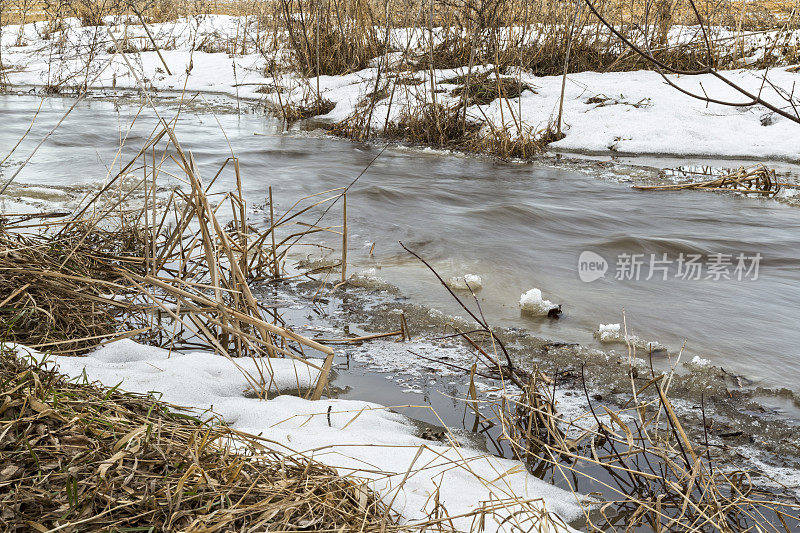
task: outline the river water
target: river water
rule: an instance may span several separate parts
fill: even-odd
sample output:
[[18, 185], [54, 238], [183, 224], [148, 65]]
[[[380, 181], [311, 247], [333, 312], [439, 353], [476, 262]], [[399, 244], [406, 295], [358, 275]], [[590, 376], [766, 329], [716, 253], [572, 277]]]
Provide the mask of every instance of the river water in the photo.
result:
[[[348, 194], [349, 258], [351, 272], [375, 267], [377, 276], [397, 286], [406, 297], [450, 313], [463, 314], [431, 273], [397, 244], [401, 241], [430, 261], [445, 278], [468, 273], [480, 275], [484, 287], [478, 294], [484, 314], [492, 325], [527, 329], [542, 337], [600, 347], [593, 334], [600, 323], [622, 322], [624, 312], [629, 330], [639, 337], [666, 345], [672, 355], [685, 345], [683, 358], [701, 357], [767, 387], [781, 386], [800, 391], [800, 268], [800, 210], [778, 202], [697, 191], [651, 192], [633, 190], [629, 183], [583, 170], [532, 164], [506, 163], [407, 148], [361, 144], [308, 133], [282, 134], [280, 121], [255, 113], [238, 114], [222, 108], [199, 106], [183, 111], [175, 128], [184, 148], [192, 151], [204, 176], [209, 179], [232, 151], [240, 158], [246, 196], [253, 206], [264, 202], [269, 185], [273, 187], [279, 213], [299, 197], [347, 185], [367, 168]], [[98, 182], [111, 167], [122, 138], [126, 138], [122, 161], [139, 149], [156, 124], [154, 115], [131, 100], [96, 99], [80, 103], [19, 176], [11, 194], [42, 197], [42, 187], [71, 188]], [[41, 109], [32, 130], [0, 172], [6, 179], [73, 102], [69, 99], [0, 95], [0, 158], [4, 157], [24, 134], [41, 102]], [[546, 298], [564, 306], [560, 321], [521, 314], [518, 303], [521, 294], [536, 286]], [[589, 250], [607, 262], [606, 276], [588, 283], [578, 276], [579, 256]], [[700, 254], [701, 280], [685, 279], [677, 275], [680, 255]], [[720, 266], [732, 279], [706, 279], [717, 254], [722, 254]], [[222, 177], [214, 186], [219, 191], [232, 189], [230, 178]], [[668, 270], [654, 270], [650, 280], [651, 253]], [[164, 116], [174, 116], [175, 103], [166, 102]], [[741, 253], [748, 271], [735, 271]], [[638, 278], [626, 265], [641, 263]]]

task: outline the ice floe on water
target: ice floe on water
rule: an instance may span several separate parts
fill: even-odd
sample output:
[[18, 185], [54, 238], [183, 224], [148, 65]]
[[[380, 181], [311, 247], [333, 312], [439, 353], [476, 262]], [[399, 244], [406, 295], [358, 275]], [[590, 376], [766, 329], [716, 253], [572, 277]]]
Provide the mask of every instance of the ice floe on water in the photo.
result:
[[558, 307], [558, 305], [551, 301], [543, 298], [541, 290], [537, 288], [533, 288], [520, 296], [519, 305], [523, 313], [534, 316], [546, 316], [553, 309]]
[[598, 329], [595, 333], [595, 336], [601, 343], [624, 342], [624, 337], [621, 333], [621, 326], [618, 322], [613, 324], [600, 324]]
[[712, 365], [711, 364], [711, 363], [708, 359], [700, 358], [702, 357], [696, 355], [693, 358], [690, 362], [690, 364], [691, 364], [704, 367]]
[[466, 274], [462, 276], [452, 276], [447, 282], [448, 287], [454, 290], [466, 290], [479, 291], [483, 286], [482, 279], [479, 275], [473, 274]]
[[393, 288], [391, 285], [378, 275], [377, 269], [374, 267], [359, 270], [353, 273], [348, 279], [348, 283], [353, 286], [369, 289], [388, 289]]
[[666, 347], [657, 342], [645, 340], [637, 336], [623, 332], [621, 324], [617, 323], [611, 324], [600, 324], [598, 328], [594, 333], [594, 337], [600, 342], [606, 344], [628, 344], [633, 347], [649, 351], [666, 351]]

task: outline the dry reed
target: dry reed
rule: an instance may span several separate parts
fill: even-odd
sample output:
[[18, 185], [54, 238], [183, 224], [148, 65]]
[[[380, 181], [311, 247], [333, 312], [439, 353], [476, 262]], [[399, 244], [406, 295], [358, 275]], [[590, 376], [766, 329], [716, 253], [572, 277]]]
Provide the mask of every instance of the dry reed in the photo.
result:
[[744, 194], [755, 194], [763, 196], [773, 196], [780, 192], [783, 184], [778, 181], [775, 171], [768, 168], [763, 165], [757, 165], [750, 167], [741, 167], [735, 171], [714, 179], [688, 182], [684, 183], [648, 186], [644, 185], [638, 185], [633, 187], [642, 190], [689, 190], [693, 189], [715, 191], [733, 191]]
[[[628, 345], [628, 374], [631, 386], [630, 399], [620, 407], [599, 404], [599, 399], [590, 395], [583, 366], [571, 379], [581, 389], [589, 409], [583, 416], [566, 418], [557, 409], [556, 388], [567, 380], [557, 372], [550, 376], [536, 369], [518, 367], [501, 339], [487, 323], [473, 294], [478, 310], [473, 312], [447, 285], [443, 278], [420, 255], [408, 250], [428, 267], [477, 325], [469, 331], [455, 331], [477, 353], [475, 365], [461, 370], [470, 378], [469, 396], [464, 399], [467, 409], [475, 414], [474, 431], [498, 435], [494, 445], [526, 464], [530, 472], [539, 477], [550, 477], [577, 491], [586, 482], [602, 489], [602, 498], [585, 507], [585, 530], [590, 531], [646, 531], [791, 532], [800, 527], [800, 504], [790, 498], [759, 488], [752, 473], [713, 459], [707, 427], [698, 430], [684, 426], [668, 396], [673, 372], [656, 372], [651, 363], [649, 376], [639, 376], [634, 364], [637, 356], [634, 345]], [[476, 375], [500, 380], [500, 400], [480, 399], [474, 382]], [[701, 396], [700, 403], [705, 425], [705, 403]]]

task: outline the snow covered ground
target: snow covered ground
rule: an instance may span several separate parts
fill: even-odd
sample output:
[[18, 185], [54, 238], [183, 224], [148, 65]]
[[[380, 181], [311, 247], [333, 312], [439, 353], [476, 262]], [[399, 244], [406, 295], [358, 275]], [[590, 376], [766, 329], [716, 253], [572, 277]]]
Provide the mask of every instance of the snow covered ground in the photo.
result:
[[[231, 427], [269, 439], [278, 450], [310, 456], [337, 469], [340, 473], [370, 480], [371, 486], [409, 523], [424, 521], [437, 502], [453, 517], [453, 524], [460, 531], [478, 530], [478, 522], [485, 519], [485, 531], [571, 531], [563, 522], [581, 517], [582, 510], [574, 494], [553, 486], [529, 474], [521, 463], [495, 457], [483, 452], [458, 445], [425, 440], [415, 435], [415, 429], [406, 418], [379, 404], [349, 400], [329, 400], [311, 401], [287, 394], [265, 401], [247, 397], [248, 382], [226, 359], [207, 352], [179, 353], [121, 340], [102, 347], [84, 357], [58, 357], [51, 360], [63, 373], [77, 379], [97, 380], [107, 386], [140, 393], [157, 392], [165, 402], [220, 414]], [[286, 359], [272, 359], [271, 375], [283, 390], [292, 390], [298, 383], [310, 385], [315, 377]], [[42, 354], [17, 345], [18, 353], [40, 359]], [[482, 506], [496, 509], [481, 517], [470, 516]], [[238, 362], [251, 372], [255, 371], [252, 361], [243, 359]]]
[[[272, 74], [266, 71], [268, 60], [280, 65], [286, 57], [279, 52], [267, 58], [255, 52], [255, 45], [245, 46], [247, 53], [231, 55], [227, 51], [247, 35], [254, 40], [252, 19], [216, 15], [151, 26], [170, 75], [140, 26], [81, 27], [75, 20], [67, 20], [67, 30], [56, 34], [47, 32], [44, 23], [3, 27], [2, 56], [6, 79], [13, 85], [52, 86], [58, 84], [77, 86], [85, 82], [97, 88], [136, 88], [140, 82], [154, 89], [218, 92], [243, 99], [264, 101], [276, 106], [288, 103], [301, 105], [315, 99], [318, 86], [321, 98], [329, 100], [336, 106], [321, 119], [332, 121], [345, 120], [364, 108], [367, 93], [387, 87], [387, 96], [378, 102], [371, 115], [372, 131], [380, 132], [388, 122], [396, 121], [402, 113], [434, 98], [439, 104], [458, 104], [453, 78], [466, 74], [467, 67], [433, 71], [434, 83], [430, 84], [431, 71], [405, 72], [403, 83], [382, 85], [388, 77], [382, 65], [397, 60], [392, 54], [374, 60], [374, 67], [345, 75], [304, 78], [294, 73]], [[549, 144], [551, 150], [568, 152], [728, 157], [800, 161], [800, 125], [758, 106], [730, 107], [698, 101], [667, 85], [658, 73], [651, 71], [611, 73], [584, 72], [568, 76], [564, 104], [564, 139]], [[537, 77], [525, 72], [507, 74], [528, 87], [518, 98], [496, 100], [487, 105], [470, 105], [467, 116], [483, 125], [484, 131], [503, 130], [511, 135], [530, 134], [547, 129], [557, 114], [561, 89], [561, 76]], [[725, 71], [725, 77], [782, 108], [792, 109], [779, 95], [780, 90], [790, 94], [800, 78], [800, 72], [784, 67], [769, 70], [769, 84], [764, 83], [761, 70]], [[731, 87], [711, 75], [694, 76], [671, 76], [672, 81], [686, 90], [724, 100], [743, 101]], [[129, 60], [141, 81], [136, 80], [123, 58], [112, 53], [124, 42]], [[395, 39], [414, 38], [407, 30], [396, 30]], [[491, 70], [491, 64], [475, 68], [473, 75]], [[94, 50], [90, 67], [86, 63], [89, 50]], [[675, 35], [676, 42], [685, 39], [686, 32]], [[768, 39], [763, 33], [751, 38], [757, 40]], [[109, 37], [106, 27], [115, 35], [116, 43]]]

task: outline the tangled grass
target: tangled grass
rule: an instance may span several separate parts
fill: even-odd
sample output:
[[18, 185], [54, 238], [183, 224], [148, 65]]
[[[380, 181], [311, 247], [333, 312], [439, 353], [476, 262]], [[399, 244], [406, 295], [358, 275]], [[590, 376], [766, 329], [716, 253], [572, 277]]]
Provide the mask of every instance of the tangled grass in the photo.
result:
[[41, 350], [53, 349], [65, 354], [80, 354], [91, 348], [103, 339], [114, 335], [122, 324], [137, 329], [141, 325], [135, 316], [136, 305], [113, 296], [125, 293], [124, 279], [114, 267], [121, 265], [136, 272], [143, 267], [143, 241], [137, 231], [109, 231], [79, 223], [68, 226], [67, 231], [29, 236], [0, 226], [0, 326], [7, 339]]
[[377, 497], [358, 481], [341, 477], [332, 469], [308, 459], [267, 450], [259, 438], [234, 431], [214, 419], [205, 421], [179, 412], [152, 397], [125, 393], [88, 383], [71, 383], [45, 362], [30, 362], [4, 344], [0, 352], [0, 529], [9, 532], [61, 530], [66, 531], [297, 531], [387, 530], [395, 521]]

